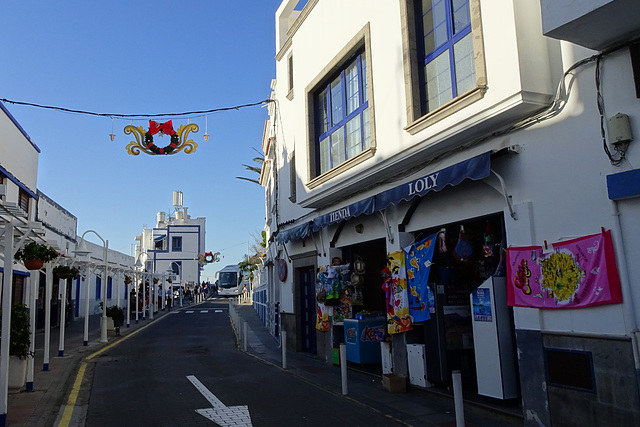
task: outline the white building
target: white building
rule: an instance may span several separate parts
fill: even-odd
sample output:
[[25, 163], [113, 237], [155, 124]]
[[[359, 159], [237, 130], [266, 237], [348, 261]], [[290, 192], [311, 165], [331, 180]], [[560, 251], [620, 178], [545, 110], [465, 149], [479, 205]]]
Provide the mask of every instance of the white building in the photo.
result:
[[[276, 11], [276, 75], [263, 144], [266, 157], [261, 180], [266, 189], [267, 233], [266, 322], [287, 331], [288, 346], [328, 361], [352, 320], [341, 320], [359, 311], [389, 313], [381, 274], [391, 255], [431, 236], [437, 244], [428, 280], [434, 299], [429, 320], [410, 321], [410, 329], [391, 334], [393, 372], [410, 376], [414, 386], [445, 387], [451, 382], [451, 370], [462, 370], [463, 385], [474, 393], [500, 400], [521, 399], [525, 425], [630, 425], [640, 423], [638, 328], [640, 324], [639, 264], [631, 262], [640, 251], [639, 154], [632, 135], [640, 128], [640, 55], [640, 2], [621, 0], [588, 0], [579, 3], [554, 0], [367, 1], [287, 0]], [[517, 293], [515, 272], [505, 279], [508, 247], [511, 261], [520, 247], [541, 247], [531, 267], [575, 238], [600, 234], [611, 235], [616, 274], [599, 283], [616, 297], [594, 301], [584, 297], [599, 269], [584, 271], [585, 256], [576, 252], [572, 258], [580, 273], [566, 299], [560, 287], [569, 269], [554, 269], [559, 278], [553, 290], [538, 287], [528, 300], [507, 305], [505, 292]], [[363, 295], [339, 306], [323, 305], [327, 293], [317, 269], [346, 264], [352, 273], [365, 266], [356, 290]], [[490, 295], [489, 317], [479, 315], [471, 302], [482, 292]], [[426, 363], [417, 367], [413, 353], [425, 351]], [[387, 330], [403, 323], [387, 317]], [[343, 285], [357, 281], [346, 274]]]
[[144, 229], [141, 235], [135, 238], [139, 243], [136, 247], [136, 259], [145, 264], [146, 272], [153, 273], [156, 277], [169, 276], [172, 270], [174, 279], [173, 286], [180, 286], [185, 289], [191, 289], [200, 284], [202, 265], [199, 256], [204, 256], [205, 250], [205, 234], [206, 218], [202, 217], [193, 218], [188, 214], [187, 207], [182, 206], [182, 192], [176, 191], [174, 195], [174, 213], [158, 212], [156, 226], [151, 229]]
[[[38, 147], [1, 102], [0, 105], [0, 158], [0, 231], [4, 231], [13, 224], [21, 230], [20, 234], [26, 233], [36, 239], [33, 229], [42, 230], [41, 225], [34, 222], [36, 218], [37, 182], [38, 158], [40, 151]], [[22, 303], [25, 297], [24, 290], [30, 272], [20, 264], [16, 264], [13, 268], [11, 298], [11, 304]], [[0, 256], [4, 259], [5, 239], [3, 238], [0, 243], [3, 250]], [[4, 272], [4, 261], [2, 262], [2, 271]], [[39, 237], [40, 242], [44, 241]]]

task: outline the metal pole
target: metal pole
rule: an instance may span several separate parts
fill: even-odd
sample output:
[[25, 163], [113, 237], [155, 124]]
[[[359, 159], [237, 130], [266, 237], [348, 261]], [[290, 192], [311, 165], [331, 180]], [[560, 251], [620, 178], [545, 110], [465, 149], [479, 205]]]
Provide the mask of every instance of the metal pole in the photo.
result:
[[246, 353], [247, 352], [248, 346], [248, 324], [245, 320], [243, 323], [243, 349]]
[[135, 285], [136, 295], [134, 311], [135, 309], [135, 318], [136, 324], [138, 323], [139, 319], [139, 300], [140, 284], [142, 281], [142, 274], [141, 272], [138, 281], [137, 279], [137, 284]]
[[339, 347], [340, 351], [340, 367], [341, 371], [342, 389], [342, 394], [347, 396], [348, 392], [347, 371], [346, 344], [342, 342]]
[[127, 328], [130, 328], [131, 315], [130, 311], [131, 311], [131, 286], [135, 286], [133, 281], [134, 280], [130, 280], [130, 283], [125, 285], [125, 292], [126, 312], [126, 316]]
[[149, 319], [153, 321], [154, 315], [153, 317], [154, 311], [154, 290], [153, 292], [154, 287], [154, 283], [155, 276], [151, 278], [149, 289]]
[[90, 286], [91, 280], [90, 280], [94, 270], [91, 266], [88, 265], [85, 271], [86, 292], [85, 299], [85, 305], [84, 328], [84, 341], [83, 345], [88, 347], [88, 341], [89, 319], [90, 295]]
[[34, 392], [34, 386], [35, 350], [36, 310], [36, 303], [39, 279], [39, 270], [34, 271], [30, 271], [30, 290], [31, 288], [29, 299], [30, 325], [31, 337], [29, 350], [30, 354], [28, 358], [26, 392]]
[[141, 287], [142, 287], [141, 291], [142, 299], [142, 320], [146, 320], [147, 315], [147, 311], [145, 306], [146, 298], [147, 300], [146, 288], [145, 290], [146, 283], [149, 279], [147, 274], [143, 272]]
[[464, 414], [463, 397], [462, 393], [461, 376], [461, 370], [453, 370], [452, 373], [452, 377], [454, 397], [454, 402], [456, 422], [456, 427], [465, 427]]
[[14, 224], [13, 219], [5, 225], [4, 236], [4, 261], [2, 311], [2, 338], [0, 341], [0, 425], [5, 427], [7, 420], [8, 398], [8, 381], [9, 359], [9, 340], [3, 337], [9, 337], [11, 325], [11, 300], [13, 273]]
[[282, 359], [282, 367], [283, 369], [287, 369], [287, 362], [286, 351], [287, 353], [286, 346], [286, 331], [281, 331], [281, 339]]
[[100, 343], [108, 343], [107, 332], [107, 322], [106, 309], [107, 299], [106, 299], [108, 279], [108, 239], [104, 243], [104, 278], [102, 288], [102, 300], [103, 306], [102, 306], [101, 329], [101, 334]]
[[45, 265], [46, 271], [46, 279], [45, 298], [44, 302], [45, 308], [45, 323], [44, 350], [43, 371], [49, 371], [50, 350], [51, 320], [51, 299], [53, 280], [52, 270], [53, 266], [51, 262], [47, 262]]
[[120, 303], [121, 285], [121, 278], [120, 280], [121, 271], [117, 271], [114, 280], [116, 280], [116, 306], [120, 307]]
[[64, 342], [66, 322], [65, 320], [66, 314], [66, 289], [67, 279], [58, 279], [59, 287], [62, 293], [61, 298], [61, 310], [60, 314], [59, 337], [59, 348], [58, 357], [64, 357]]

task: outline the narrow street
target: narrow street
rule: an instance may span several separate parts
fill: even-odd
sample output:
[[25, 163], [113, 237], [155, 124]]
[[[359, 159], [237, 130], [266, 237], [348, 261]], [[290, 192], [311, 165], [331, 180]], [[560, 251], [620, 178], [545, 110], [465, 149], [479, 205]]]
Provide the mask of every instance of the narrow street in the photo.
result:
[[180, 310], [175, 309], [129, 339], [123, 341], [88, 362], [86, 374], [76, 407], [86, 407], [86, 426], [113, 426], [134, 425], [147, 426], [214, 425], [213, 418], [220, 425], [246, 425], [233, 422], [250, 420], [251, 425], [262, 426], [343, 424], [353, 426], [369, 426], [402, 425], [366, 406], [340, 395], [329, 392], [238, 350], [228, 317], [228, 302], [221, 299]]

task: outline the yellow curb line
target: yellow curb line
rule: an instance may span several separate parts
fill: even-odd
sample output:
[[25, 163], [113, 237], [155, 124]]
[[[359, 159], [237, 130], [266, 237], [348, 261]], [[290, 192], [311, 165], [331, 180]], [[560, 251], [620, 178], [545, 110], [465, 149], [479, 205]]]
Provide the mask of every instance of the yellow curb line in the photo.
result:
[[[67, 427], [70, 425], [71, 419], [79, 393], [80, 387], [86, 370], [87, 362], [133, 336], [139, 332], [152, 325], [154, 323], [149, 323], [140, 328], [122, 337], [116, 341], [108, 345], [88, 356], [85, 359], [81, 364], [75, 380], [68, 400], [59, 423], [58, 422], [58, 427]], [[153, 320], [159, 320], [165, 317], [164, 315], [158, 319]]]

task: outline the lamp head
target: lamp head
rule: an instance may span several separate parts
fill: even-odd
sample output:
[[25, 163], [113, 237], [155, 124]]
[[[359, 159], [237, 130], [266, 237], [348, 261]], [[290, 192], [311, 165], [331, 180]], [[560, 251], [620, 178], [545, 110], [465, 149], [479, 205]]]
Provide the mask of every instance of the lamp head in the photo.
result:
[[80, 242], [80, 243], [75, 250], [72, 251], [75, 255], [79, 257], [83, 257], [88, 256], [91, 252], [87, 247], [86, 242], [82, 238]]

